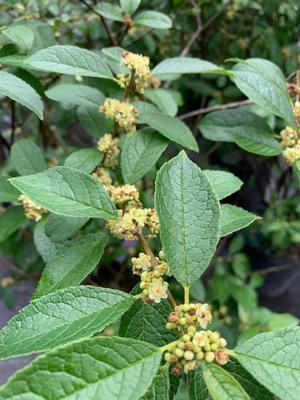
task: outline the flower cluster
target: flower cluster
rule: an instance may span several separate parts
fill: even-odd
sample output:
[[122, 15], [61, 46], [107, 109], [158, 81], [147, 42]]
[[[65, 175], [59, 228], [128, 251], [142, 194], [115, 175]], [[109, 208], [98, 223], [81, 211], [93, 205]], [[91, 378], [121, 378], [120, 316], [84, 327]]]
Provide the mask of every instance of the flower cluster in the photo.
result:
[[119, 127], [123, 129], [127, 132], [131, 132], [136, 130], [136, 125], [137, 109], [131, 104], [126, 100], [122, 102], [116, 99], [107, 98], [104, 103], [100, 107], [99, 111], [104, 113], [107, 117], [115, 120]]
[[101, 167], [97, 167], [92, 174], [92, 176], [96, 178], [103, 186], [107, 187], [111, 185], [112, 183], [112, 178], [109, 172], [106, 168]]
[[45, 209], [33, 202], [27, 197], [23, 195], [22, 194], [19, 198], [19, 199], [23, 204], [24, 209], [26, 217], [29, 219], [35, 220], [37, 223], [47, 211], [46, 209]]
[[188, 331], [193, 331], [195, 332], [198, 327], [200, 327], [205, 330], [212, 320], [212, 316], [208, 304], [197, 303], [197, 304], [189, 303], [191, 304], [186, 304], [177, 306], [174, 311], [170, 314], [168, 318], [167, 329], [176, 330], [179, 334], [183, 334]]
[[104, 156], [103, 165], [105, 167], [114, 169], [118, 164], [118, 159], [120, 152], [120, 150], [118, 146], [119, 142], [119, 138], [115, 138], [110, 134], [105, 134], [98, 142], [98, 150], [103, 153]]
[[118, 210], [118, 218], [115, 220], [111, 220], [107, 223], [110, 230], [113, 235], [120, 239], [131, 240], [137, 239], [139, 234], [142, 233], [143, 229], [146, 229], [146, 237], [151, 238], [155, 237], [159, 231], [159, 222], [158, 217], [154, 209], [130, 208], [131, 209]]
[[283, 131], [281, 131], [282, 144], [284, 148], [283, 152], [283, 156], [287, 163], [291, 165], [300, 158], [300, 138], [299, 131], [294, 129], [290, 127], [286, 127]]
[[293, 112], [295, 117], [298, 118], [300, 117], [300, 101], [296, 101], [293, 108]]
[[126, 205], [126, 208], [140, 207], [141, 205], [140, 201], [139, 200], [139, 193], [136, 187], [133, 185], [126, 184], [126, 185], [116, 187], [111, 185], [107, 187], [107, 192], [113, 202], [120, 207], [121, 206]]
[[137, 258], [132, 258], [133, 269], [133, 273], [140, 276], [141, 280], [140, 286], [142, 290], [142, 299], [147, 303], [160, 303], [162, 299], [166, 299], [168, 296], [167, 292], [168, 290], [168, 283], [164, 281], [163, 276], [164, 275], [172, 276], [169, 267], [165, 261], [160, 259], [156, 257], [152, 257], [141, 252]]

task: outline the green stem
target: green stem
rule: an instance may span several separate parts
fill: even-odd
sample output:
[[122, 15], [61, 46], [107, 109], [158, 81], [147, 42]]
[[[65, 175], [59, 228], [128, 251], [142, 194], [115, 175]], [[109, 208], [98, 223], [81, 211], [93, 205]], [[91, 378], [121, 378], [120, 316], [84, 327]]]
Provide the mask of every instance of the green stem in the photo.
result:
[[184, 287], [184, 304], [189, 304], [189, 287]]
[[181, 340], [177, 340], [175, 341], [170, 343], [164, 346], [157, 348], [160, 350], [158, 351], [164, 352], [170, 349], [171, 349], [177, 345], [180, 341]]

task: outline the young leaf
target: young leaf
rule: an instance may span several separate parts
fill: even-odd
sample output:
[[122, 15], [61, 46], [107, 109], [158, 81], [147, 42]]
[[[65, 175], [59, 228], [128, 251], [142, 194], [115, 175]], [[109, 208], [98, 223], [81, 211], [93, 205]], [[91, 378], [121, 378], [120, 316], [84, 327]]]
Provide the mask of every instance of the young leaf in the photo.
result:
[[139, 25], [146, 26], [150, 28], [159, 29], [170, 29], [172, 26], [172, 20], [166, 15], [160, 12], [154, 11], [142, 11], [137, 15], [133, 18], [134, 24]]
[[149, 100], [158, 107], [161, 112], [170, 116], [173, 117], [177, 114], [178, 108], [173, 96], [172, 96], [168, 90], [164, 89], [146, 89], [144, 95]]
[[24, 65], [38, 70], [73, 75], [78, 75], [108, 79], [112, 79], [113, 76], [110, 70], [99, 55], [91, 51], [74, 46], [62, 45], [56, 45], [41, 50], [29, 57], [24, 63]]
[[66, 158], [64, 165], [68, 167], [71, 167], [80, 170], [89, 174], [101, 163], [103, 157], [102, 155], [97, 149], [93, 148], [88, 148], [90, 149], [82, 149], [75, 152]]
[[203, 370], [202, 368], [198, 368], [193, 372], [189, 373], [188, 378], [188, 382], [189, 394], [190, 400], [211, 400], [203, 375]]
[[100, 14], [105, 18], [115, 21], [123, 22], [124, 21], [124, 17], [120, 9], [117, 7], [107, 2], [102, 2], [97, 5], [96, 9], [98, 12]]
[[199, 125], [199, 128], [205, 138], [209, 140], [230, 142], [234, 142], [240, 147], [245, 150], [252, 153], [264, 156], [273, 156], [281, 154], [282, 150], [280, 143], [274, 138], [272, 130], [266, 122], [260, 117], [255, 114], [245, 110], [238, 109], [236, 110], [227, 110], [217, 111], [209, 114], [202, 119]]
[[45, 93], [47, 97], [55, 101], [70, 104], [76, 106], [96, 107], [99, 108], [100, 104], [104, 103], [105, 97], [101, 91], [95, 88], [86, 85], [68, 84], [59, 84], [48, 89]]
[[34, 38], [34, 33], [30, 27], [23, 25], [17, 24], [19, 25], [11, 25], [7, 28], [1, 30], [1, 34], [5, 36], [11, 41], [16, 44], [19, 49], [23, 52], [28, 52], [31, 48], [33, 44]]
[[79, 217], [68, 217], [52, 214], [46, 219], [45, 226], [45, 232], [49, 239], [55, 242], [59, 241], [60, 242], [65, 240], [69, 238], [78, 230], [84, 225], [85, 225], [89, 218]]
[[120, 4], [122, 8], [125, 12], [127, 14], [131, 16], [138, 8], [141, 2], [141, 0], [120, 0]]
[[21, 79], [11, 74], [4, 71], [0, 71], [0, 93], [8, 97], [24, 106], [35, 113], [42, 121], [43, 118], [43, 104], [39, 95], [31, 86]]
[[300, 395], [300, 389], [299, 385], [300, 377], [300, 327], [259, 334], [249, 340], [235, 349], [235, 357], [250, 374], [273, 393], [280, 398], [286, 400], [298, 400]]
[[97, 234], [87, 234], [83, 236], [77, 237], [66, 242], [58, 249], [54, 255], [48, 262], [43, 272], [34, 296], [35, 299], [45, 295], [60, 289], [80, 284], [85, 279], [88, 274], [92, 272], [99, 262], [102, 256], [108, 240], [108, 235], [101, 233]]
[[121, 168], [123, 177], [125, 182], [130, 184], [134, 183], [144, 176], [153, 166], [165, 150], [169, 142], [163, 137], [151, 129], [146, 128], [141, 130], [135, 135], [128, 135], [122, 147], [121, 158]]
[[98, 138], [107, 132], [111, 131], [113, 127], [113, 120], [105, 117], [104, 114], [99, 112], [99, 107], [91, 107], [81, 106], [77, 108], [77, 116], [80, 124], [85, 131], [93, 137]]
[[256, 220], [260, 218], [259, 217], [239, 207], [234, 206], [229, 204], [222, 204], [221, 207], [220, 231], [220, 235], [223, 237], [248, 226]]
[[163, 165], [157, 175], [156, 183], [155, 202], [160, 221], [161, 229], [160, 234], [163, 247], [169, 265], [176, 279], [184, 286], [190, 286], [207, 268], [215, 250], [219, 237], [220, 209], [219, 202], [205, 174], [192, 162], [188, 159], [185, 153], [181, 152], [178, 156]]
[[217, 365], [213, 363], [205, 363], [203, 369], [203, 376], [209, 392], [214, 400], [250, 400], [250, 398], [238, 381], [229, 373], [224, 369]]
[[116, 400], [139, 400], [146, 392], [150, 386], [159, 368], [161, 357], [161, 352], [150, 344], [126, 338], [110, 337], [101, 336], [77, 342], [50, 352], [38, 358], [27, 367], [17, 373], [4, 385], [0, 389], [0, 400], [17, 398], [58, 400], [72, 398], [78, 400], [97, 399]]
[[17, 200], [20, 195], [20, 192], [12, 186], [9, 182], [6, 177], [2, 176], [0, 176], [0, 201], [1, 203], [8, 202], [12, 201]]
[[240, 179], [233, 174], [229, 172], [214, 170], [203, 170], [204, 175], [205, 174], [214, 190], [219, 200], [220, 200], [229, 196], [233, 193], [239, 190], [243, 183]]
[[4, 241], [10, 237], [22, 224], [25, 220], [24, 212], [22, 207], [11, 207], [7, 209], [7, 210], [0, 214], [0, 243]]
[[146, 394], [141, 400], [169, 400], [170, 381], [169, 376], [169, 370], [167, 369], [162, 369], [157, 375], [153, 381], [152, 385], [151, 385]]
[[38, 173], [44, 171], [47, 167], [43, 154], [40, 148], [32, 141], [28, 139], [21, 139], [13, 144], [11, 151], [11, 161], [16, 171], [21, 175], [28, 175]]
[[46, 233], [45, 230], [46, 219], [42, 219], [35, 225], [33, 234], [33, 238], [36, 249], [41, 256], [44, 261], [44, 262], [48, 262], [54, 255], [59, 247], [60, 247], [60, 243], [56, 242], [56, 243], [53, 242]]
[[61, 215], [73, 217], [90, 217], [108, 219], [114, 219], [116, 216], [116, 208], [101, 185], [89, 175], [84, 172], [68, 167], [55, 167], [38, 174], [15, 178], [8, 180], [25, 195], [29, 197], [31, 200], [52, 212]]

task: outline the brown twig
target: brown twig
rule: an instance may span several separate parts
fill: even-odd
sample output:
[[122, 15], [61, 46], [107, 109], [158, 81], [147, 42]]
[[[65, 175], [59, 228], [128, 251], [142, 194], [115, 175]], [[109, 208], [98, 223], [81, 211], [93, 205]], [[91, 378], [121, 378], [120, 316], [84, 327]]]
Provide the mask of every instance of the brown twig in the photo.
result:
[[202, 24], [201, 21], [201, 10], [197, 3], [193, 0], [191, 0], [191, 2], [195, 10], [195, 16], [197, 27], [196, 31], [193, 34], [190, 38], [190, 39], [182, 50], [180, 54], [180, 57], [185, 57], [186, 55], [190, 50], [193, 44], [198, 38], [202, 32], [203, 30]]
[[129, 82], [127, 86], [126, 87], [124, 94], [124, 100], [125, 100], [129, 97], [130, 93], [133, 89], [135, 84], [135, 71], [133, 71], [131, 75], [130, 81]]
[[10, 145], [12, 146], [15, 140], [16, 124], [16, 114], [15, 101], [13, 100], [11, 100], [11, 130]]
[[258, 270], [256, 270], [248, 272], [248, 276], [250, 276], [254, 274], [257, 274], [266, 275], [270, 273], [273, 273], [288, 269], [295, 267], [297, 265], [276, 265], [278, 266], [273, 266]]

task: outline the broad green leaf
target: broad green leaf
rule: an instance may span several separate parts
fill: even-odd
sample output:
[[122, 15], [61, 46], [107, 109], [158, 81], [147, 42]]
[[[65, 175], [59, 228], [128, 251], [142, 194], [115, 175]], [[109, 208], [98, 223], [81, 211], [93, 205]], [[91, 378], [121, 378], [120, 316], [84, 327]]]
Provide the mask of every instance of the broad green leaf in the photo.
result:
[[0, 176], [0, 201], [1, 203], [13, 201], [17, 200], [20, 195], [20, 194], [9, 182], [6, 177], [2, 176]]
[[11, 150], [11, 161], [16, 171], [21, 175], [28, 175], [38, 173], [44, 171], [47, 167], [43, 154], [40, 148], [32, 141], [28, 139], [22, 139], [14, 143]]
[[46, 219], [42, 219], [36, 224], [35, 225], [33, 234], [33, 238], [36, 249], [41, 256], [44, 261], [44, 262], [48, 262], [54, 255], [59, 247], [60, 247], [60, 243], [56, 243], [52, 241], [46, 233], [45, 230]]
[[234, 351], [235, 357], [250, 374], [273, 393], [281, 399], [288, 400], [298, 400], [300, 396], [300, 327], [259, 334], [250, 339], [250, 340], [239, 346]]
[[151, 385], [146, 394], [142, 399], [143, 400], [169, 400], [170, 381], [169, 376], [169, 370], [167, 369], [162, 369], [157, 375], [153, 381], [152, 385]]
[[19, 67], [23, 67], [23, 64], [25, 60], [26, 60], [28, 56], [16, 54], [12, 54], [4, 57], [0, 57], [0, 63], [4, 65], [14, 66]]
[[294, 119], [292, 109], [292, 102], [287, 90], [286, 84], [283, 79], [281, 71], [273, 64], [269, 61], [261, 59], [251, 58], [237, 64], [232, 71], [233, 75], [232, 80], [241, 91], [250, 99], [266, 110], [284, 119], [290, 126], [294, 126]]
[[116, 209], [107, 194], [104, 188], [94, 179], [86, 173], [76, 169], [68, 167], [55, 167], [38, 174], [9, 179], [11, 183], [34, 202], [54, 213], [72, 217], [84, 217], [110, 219], [116, 218]]
[[193, 372], [189, 373], [188, 377], [188, 381], [189, 395], [190, 400], [211, 400], [211, 398], [209, 395], [207, 387], [204, 380], [203, 374], [203, 370], [202, 368], [198, 368]]
[[77, 116], [80, 124], [85, 131], [93, 137], [98, 138], [104, 134], [111, 131], [113, 128], [113, 120], [105, 117], [104, 114], [99, 112], [99, 107], [91, 107], [81, 106], [77, 108]]
[[170, 116], [174, 116], [177, 114], [178, 108], [173, 96], [172, 96], [168, 90], [164, 89], [146, 89], [144, 95], [147, 99], [148, 99], [159, 108], [161, 112]]
[[145, 304], [142, 300], [137, 300], [133, 306], [124, 314], [121, 320], [119, 335], [145, 341], [153, 344], [157, 346], [162, 346], [176, 340], [176, 336], [169, 330], [165, 328], [167, 318], [172, 310], [168, 302], [164, 299], [161, 303], [149, 305]]
[[79, 217], [67, 217], [54, 214], [50, 214], [45, 223], [45, 232], [49, 239], [55, 242], [59, 241], [63, 241], [69, 238], [84, 225], [85, 225], [89, 218]]
[[168, 58], [159, 63], [153, 70], [153, 73], [159, 78], [160, 75], [164, 75], [166, 74], [170, 75], [187, 74], [197, 74], [201, 73], [210, 74], [228, 74], [227, 71], [210, 62], [196, 58], [188, 57], [175, 57], [173, 58]]
[[229, 196], [233, 193], [239, 190], [243, 183], [240, 179], [233, 174], [229, 172], [214, 170], [203, 170], [204, 175], [205, 174], [214, 190], [219, 200], [220, 200]]
[[80, 341], [52, 351], [38, 358], [25, 368], [16, 373], [8, 382], [0, 388], [0, 400], [8, 399], [16, 400], [21, 398], [31, 400], [45, 399], [58, 400], [67, 399], [86, 400], [90, 399], [121, 400], [139, 400], [146, 392], [150, 386], [159, 368], [161, 357], [161, 352], [150, 344], [126, 338], [110, 337], [102, 336]]
[[160, 237], [167, 260], [172, 272], [179, 283], [186, 287], [191, 285], [207, 268], [216, 248], [219, 237], [220, 209], [219, 202], [205, 174], [191, 161], [187, 157], [183, 150], [179, 155], [163, 165], [157, 175], [156, 182], [155, 203], [161, 226]]
[[267, 327], [270, 331], [283, 329], [292, 328], [299, 325], [299, 319], [290, 314], [286, 313], [273, 313], [267, 324]]
[[172, 20], [166, 15], [160, 12], [154, 11], [142, 11], [133, 18], [134, 24], [139, 25], [146, 26], [150, 28], [159, 29], [170, 29], [172, 26]]
[[166, 148], [169, 142], [163, 137], [151, 129], [146, 128], [139, 131], [135, 134], [127, 136], [124, 143], [123, 143], [121, 155], [121, 167], [123, 178], [126, 183], [134, 183], [144, 176], [149, 171], [159, 158]]
[[30, 67], [43, 71], [53, 72], [71, 75], [78, 75], [111, 79], [113, 78], [111, 71], [99, 55], [91, 51], [74, 46], [62, 45], [60, 46], [56, 45], [41, 50], [31, 56], [25, 61], [24, 65]]
[[124, 73], [125, 74], [130, 74], [130, 72], [128, 68], [121, 64], [122, 56], [125, 51], [126, 50], [120, 47], [108, 47], [101, 50], [101, 54], [104, 60], [110, 68], [114, 73], [116, 75]]
[[21, 51], [26, 53], [26, 52], [30, 50], [33, 44], [34, 38], [34, 34], [32, 30], [27, 26], [18, 24], [12, 25], [5, 29], [1, 30], [1, 34], [5, 36], [11, 41], [17, 45], [17, 46]]
[[0, 93], [8, 97], [24, 106], [35, 113], [40, 119], [43, 119], [43, 104], [39, 95], [31, 86], [21, 79], [11, 74], [4, 71], [0, 71]]
[[101, 163], [103, 157], [101, 153], [95, 148], [89, 148], [87, 149], [82, 149], [75, 152], [66, 158], [64, 165], [68, 167], [72, 167], [73, 168], [78, 169], [89, 174], [90, 173]]
[[266, 122], [260, 117], [255, 114], [245, 110], [239, 109], [227, 110], [217, 111], [209, 114], [202, 119], [199, 125], [199, 128], [205, 138], [215, 141], [233, 142], [243, 149], [252, 153], [264, 156], [273, 156], [281, 154], [282, 150], [280, 143], [274, 138], [272, 130]]
[[238, 381], [229, 373], [224, 369], [217, 365], [213, 363], [205, 363], [203, 369], [203, 376], [209, 392], [214, 400], [250, 400], [250, 398]]
[[54, 86], [45, 92], [46, 96], [51, 99], [55, 101], [70, 104], [77, 106], [95, 107], [99, 107], [105, 100], [105, 96], [97, 89], [86, 85], [68, 84], [59, 84]]
[[86, 277], [86, 276], [92, 272], [99, 262], [102, 256], [108, 240], [108, 235], [105, 233], [101, 233], [97, 234], [87, 234], [83, 236], [80, 236], [65, 242], [50, 259], [43, 271], [42, 275], [33, 298], [38, 298], [60, 289], [80, 284]]
[[158, 111], [156, 111], [156, 107], [149, 107], [149, 104], [146, 108], [142, 102], [138, 102], [134, 104], [138, 110], [138, 122], [146, 124], [156, 130], [164, 136], [170, 140], [187, 148], [191, 150], [197, 151], [199, 150], [198, 145], [191, 131], [188, 126], [178, 119], [164, 114]]
[[80, 286], [60, 290], [33, 301], [12, 318], [0, 332], [0, 359], [4, 359], [39, 352], [43, 352], [59, 346], [63, 344], [89, 336], [97, 332], [101, 332], [104, 328], [116, 320], [134, 303], [134, 299], [129, 295], [121, 291], [103, 288], [97, 288], [89, 286]]
[[128, 15], [132, 15], [138, 8], [141, 3], [141, 0], [120, 0], [120, 4], [122, 8]]
[[105, 18], [115, 21], [123, 22], [124, 21], [124, 17], [122, 13], [121, 9], [107, 2], [102, 2], [98, 4], [96, 8], [97, 12], [103, 16]]
[[256, 220], [261, 218], [239, 207], [234, 206], [229, 204], [222, 204], [221, 207], [220, 231], [221, 237], [226, 236], [234, 232], [244, 228], [248, 226]]
[[0, 243], [4, 241], [10, 237], [22, 224], [25, 220], [24, 212], [22, 207], [10, 207], [0, 214]]

